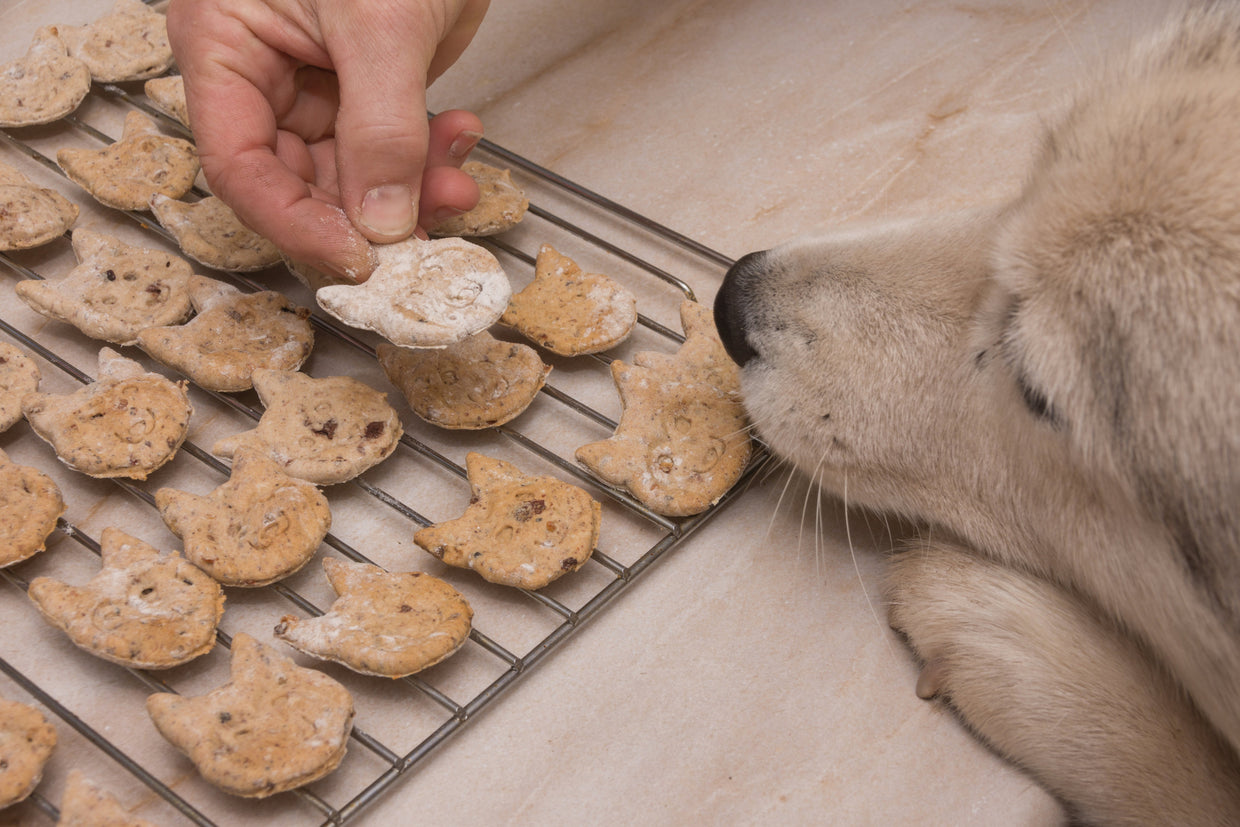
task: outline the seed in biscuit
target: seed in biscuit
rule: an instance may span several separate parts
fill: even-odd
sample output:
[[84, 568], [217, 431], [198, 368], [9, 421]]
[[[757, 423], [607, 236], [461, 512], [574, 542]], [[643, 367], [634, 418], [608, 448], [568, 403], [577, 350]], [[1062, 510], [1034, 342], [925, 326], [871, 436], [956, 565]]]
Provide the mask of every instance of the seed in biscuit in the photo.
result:
[[148, 327], [181, 323], [192, 311], [187, 281], [192, 272], [189, 264], [179, 257], [158, 250], [138, 247], [100, 233], [82, 229], [73, 233], [73, 249], [79, 263], [62, 278], [44, 280], [32, 279], [20, 281], [14, 286], [19, 298], [42, 315], [71, 324], [88, 336], [116, 344], [134, 344], [140, 331]]
[[584, 272], [572, 259], [562, 255], [549, 245], [542, 245], [536, 259], [534, 280], [512, 298], [501, 319], [502, 324], [514, 327], [525, 337], [554, 353], [569, 356], [601, 352], [621, 343], [630, 335], [637, 321], [636, 300], [631, 292], [608, 276]]
[[601, 519], [601, 505], [580, 488], [549, 476], [527, 475], [509, 463], [473, 452], [467, 455], [467, 471], [473, 495], [469, 506], [460, 518], [420, 529], [413, 538], [420, 547], [449, 565], [472, 569], [489, 582], [535, 590], [582, 566], [591, 555], [598, 539]]
[[72, 769], [69, 774], [61, 802], [59, 824], [75, 827], [155, 827], [154, 823], [136, 817], [109, 792], [86, 777], [80, 770]]
[[366, 283], [321, 287], [315, 297], [325, 311], [351, 326], [374, 331], [392, 343], [408, 347], [443, 347], [489, 327], [500, 317], [512, 294], [508, 278], [498, 260], [488, 250], [457, 237], [424, 241], [413, 236], [405, 241], [374, 247], [379, 264]]
[[43, 770], [57, 743], [56, 731], [43, 715], [34, 707], [15, 701], [0, 699], [0, 810], [23, 800], [39, 785]]
[[0, 65], [0, 127], [14, 127], [50, 123], [73, 112], [89, 92], [91, 79], [89, 68], [80, 60], [69, 56], [67, 48], [55, 27], [45, 26], [37, 29], [25, 57]]
[[172, 65], [173, 59], [164, 15], [151, 9], [140, 0], [117, 0], [111, 12], [83, 26], [60, 26], [59, 30], [72, 56], [86, 63], [94, 80], [102, 82], [113, 82], [145, 79], [161, 74]]
[[28, 394], [23, 401], [23, 412], [35, 433], [53, 447], [59, 459], [71, 468], [96, 478], [126, 478], [142, 480], [173, 458], [186, 437], [192, 410], [184, 382], [176, 383], [158, 374], [146, 372], [142, 365], [106, 347], [100, 350], [97, 380], [69, 394], [58, 395], [41, 393]]
[[48, 577], [37, 577], [29, 584], [28, 595], [47, 622], [65, 632], [74, 644], [101, 658], [127, 667], [161, 670], [182, 664], [209, 652], [216, 640], [216, 629], [223, 612], [224, 594], [219, 584], [175, 552], [164, 553], [116, 528], [105, 528], [100, 536], [102, 568], [87, 584], [76, 587]]
[[263, 798], [310, 783], [332, 772], [344, 757], [354, 714], [353, 699], [345, 687], [321, 672], [300, 666], [243, 632], [232, 638], [231, 681], [203, 695], [192, 698], [165, 692], [147, 698], [147, 711], [162, 736], [189, 757], [204, 779], [232, 795], [254, 798]]
[[331, 516], [327, 499], [315, 485], [289, 476], [265, 455], [248, 448], [237, 453], [229, 480], [204, 497], [166, 487], [155, 493], [155, 503], [167, 527], [183, 541], [184, 556], [225, 586], [258, 587], [283, 579], [302, 567], [314, 554], [330, 528]]
[[374, 565], [342, 561], [328, 557], [323, 562], [329, 582], [339, 596], [325, 615], [304, 619], [286, 615], [275, 629], [276, 636], [305, 654], [342, 664], [361, 674], [397, 678], [421, 671], [454, 654], [469, 636], [473, 612], [466, 600], [446, 582], [422, 572], [388, 572]]
[[14, 464], [4, 452], [0, 450], [0, 569], [25, 560], [44, 550], [47, 537], [56, 526], [58, 518], [64, 513], [65, 507], [60, 489], [51, 478], [35, 468]]
[[751, 445], [744, 411], [737, 394], [735, 369], [726, 359], [708, 312], [690, 302], [681, 308], [687, 338], [676, 356], [646, 352], [636, 354], [632, 367], [618, 360], [610, 366], [624, 409], [613, 437], [577, 448], [576, 459], [610, 485], [626, 488], [636, 499], [654, 512], [667, 516], [688, 516], [706, 510], [737, 482], [750, 456]]
[[9, 343], [0, 342], [0, 432], [5, 431], [22, 418], [21, 402], [25, 395], [37, 391], [41, 375], [36, 363], [19, 348]]
[[163, 77], [158, 77], [147, 80], [143, 87], [144, 92], [156, 109], [173, 118], [188, 128], [190, 125], [182, 75], [170, 75]]
[[449, 429], [481, 429], [504, 424], [519, 415], [533, 402], [551, 369], [543, 363], [534, 349], [524, 345], [497, 340], [488, 332], [484, 331], [441, 349], [409, 349], [383, 343], [376, 350], [380, 364], [390, 381], [401, 390], [414, 412], [425, 421]]
[[251, 374], [258, 369], [297, 370], [310, 354], [314, 339], [309, 309], [294, 305], [281, 292], [267, 291], [245, 294], [234, 286], [193, 274], [187, 282], [191, 302], [197, 313], [187, 324], [146, 328], [138, 334], [137, 344], [154, 358], [186, 375], [196, 384], [206, 389], [225, 392], [241, 391], [251, 388]]
[[183, 253], [206, 266], [230, 272], [247, 272], [264, 269], [281, 261], [281, 254], [274, 244], [245, 226], [230, 207], [217, 197], [209, 196], [193, 203], [176, 200], [158, 193], [151, 199], [150, 207], [158, 222], [175, 237]]
[[460, 167], [473, 178], [479, 189], [479, 202], [473, 209], [442, 222], [433, 229], [430, 234], [439, 237], [455, 236], [476, 237], [495, 235], [516, 226], [523, 218], [529, 206], [529, 202], [524, 193], [512, 180], [509, 170], [496, 168], [476, 161], [468, 161]]
[[192, 187], [199, 170], [199, 163], [195, 147], [189, 141], [163, 135], [151, 119], [136, 109], [126, 114], [122, 138], [113, 144], [99, 149], [63, 148], [57, 152], [57, 163], [68, 177], [105, 205], [122, 210], [140, 211], [149, 209], [152, 197], [161, 194], [176, 199], [186, 194]]
[[243, 448], [252, 447], [266, 454], [290, 475], [321, 485], [341, 483], [353, 478], [382, 461], [393, 452], [403, 432], [399, 418], [382, 393], [351, 377], [312, 378], [300, 372], [260, 369], [252, 375], [254, 388], [266, 408], [256, 428], [218, 441], [211, 450], [218, 456], [230, 458]]
[[43, 245], [61, 236], [73, 226], [79, 214], [79, 208], [55, 190], [38, 186], [13, 167], [0, 163], [0, 250], [26, 249]]

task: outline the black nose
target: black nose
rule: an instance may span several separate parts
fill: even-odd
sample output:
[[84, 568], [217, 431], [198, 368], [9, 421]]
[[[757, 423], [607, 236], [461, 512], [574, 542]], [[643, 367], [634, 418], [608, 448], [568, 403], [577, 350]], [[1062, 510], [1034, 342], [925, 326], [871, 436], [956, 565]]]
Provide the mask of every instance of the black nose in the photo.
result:
[[727, 273], [716, 296], [714, 307], [715, 322], [724, 348], [732, 359], [741, 367], [758, 354], [747, 340], [746, 331], [748, 311], [752, 304], [752, 286], [761, 276], [765, 269], [766, 252], [754, 252], [746, 255], [734, 263]]

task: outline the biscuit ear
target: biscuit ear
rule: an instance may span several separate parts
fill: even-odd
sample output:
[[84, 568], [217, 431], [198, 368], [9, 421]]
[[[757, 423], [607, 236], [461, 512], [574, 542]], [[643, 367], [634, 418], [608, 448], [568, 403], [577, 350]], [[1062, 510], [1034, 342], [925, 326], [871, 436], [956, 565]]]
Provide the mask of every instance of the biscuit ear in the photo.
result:
[[104, 568], [119, 568], [147, 558], [160, 556], [159, 550], [149, 544], [126, 533], [118, 528], [108, 527], [102, 531], [100, 539], [101, 555]]

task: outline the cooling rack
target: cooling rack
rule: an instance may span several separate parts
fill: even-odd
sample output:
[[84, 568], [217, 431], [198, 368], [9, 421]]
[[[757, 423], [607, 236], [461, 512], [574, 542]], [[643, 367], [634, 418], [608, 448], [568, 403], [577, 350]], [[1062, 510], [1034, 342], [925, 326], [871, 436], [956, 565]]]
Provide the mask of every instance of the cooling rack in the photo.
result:
[[[98, 569], [98, 531], [112, 524], [160, 548], [180, 548], [155, 512], [153, 492], [164, 485], [204, 494], [226, 480], [230, 469], [207, 450], [216, 438], [252, 427], [262, 410], [254, 393], [218, 394], [191, 387], [194, 416], [189, 437], [175, 460], [144, 482], [88, 480], [65, 470], [23, 421], [0, 437], [0, 445], [14, 460], [51, 474], [65, 493], [67, 509], [43, 554], [0, 573], [0, 696], [28, 696], [49, 713], [63, 741], [75, 743], [83, 772], [150, 789], [137, 816], [164, 823], [229, 824], [238, 822], [339, 825], [353, 822], [534, 671], [606, 607], [613, 605], [639, 578], [744, 490], [745, 478], [711, 509], [691, 518], [669, 519], [596, 480], [572, 459], [575, 447], [611, 435], [620, 408], [607, 365], [640, 350], [674, 351], [682, 341], [676, 315], [683, 299], [696, 299], [690, 281], [718, 278], [728, 258], [484, 139], [474, 156], [511, 170], [532, 201], [527, 219], [512, 231], [488, 241], [518, 289], [531, 278], [535, 250], [550, 242], [590, 270], [612, 274], [638, 294], [639, 326], [631, 341], [610, 354], [566, 359], [540, 354], [554, 367], [546, 387], [529, 411], [507, 425], [476, 433], [442, 431], [419, 421], [384, 377], [373, 354], [376, 340], [315, 311], [316, 349], [303, 370], [314, 376], [349, 374], [388, 393], [407, 430], [395, 454], [353, 482], [325, 489], [332, 507], [333, 527], [320, 551], [393, 569], [430, 571], [462, 592], [476, 609], [471, 639], [452, 658], [417, 675], [395, 681], [366, 677], [283, 650], [299, 662], [329, 673], [351, 690], [357, 712], [348, 755], [338, 770], [316, 784], [262, 801], [241, 801], [210, 788], [156, 732], [145, 715], [144, 698], [153, 691], [198, 694], [226, 681], [230, 640], [240, 630], [271, 643], [270, 630], [283, 614], [321, 614], [333, 599], [317, 559], [283, 582], [253, 590], [230, 589], [216, 650], [188, 665], [161, 672], [118, 668], [78, 650], [42, 620], [22, 592], [41, 573], [81, 583]], [[469, 498], [463, 456], [471, 450], [505, 458], [529, 472], [550, 473], [582, 486], [603, 503], [603, 528], [598, 547], [586, 566], [536, 593], [487, 584], [469, 572], [447, 568], [411, 544], [416, 528], [459, 515]], [[53, 159], [58, 145], [98, 146], [112, 141], [123, 112], [138, 107], [171, 132], [185, 130], [149, 105], [138, 84], [97, 84], [79, 112], [51, 126], [0, 131], [0, 158], [84, 205], [80, 227], [93, 217], [128, 240], [177, 252], [175, 243], [148, 215], [97, 208], [62, 176]], [[0, 335], [37, 356], [45, 390], [64, 393], [92, 379], [99, 345], [66, 326], [37, 317], [16, 299], [12, 286], [21, 279], [61, 276], [73, 263], [67, 239], [37, 250], [0, 254]], [[236, 284], [243, 290], [280, 289], [305, 307], [315, 308], [311, 294], [282, 268], [251, 276], [220, 273], [195, 264], [195, 271]], [[40, 789], [20, 808], [33, 820], [58, 818], [57, 805]], [[160, 373], [170, 374], [134, 348], [117, 348]]]

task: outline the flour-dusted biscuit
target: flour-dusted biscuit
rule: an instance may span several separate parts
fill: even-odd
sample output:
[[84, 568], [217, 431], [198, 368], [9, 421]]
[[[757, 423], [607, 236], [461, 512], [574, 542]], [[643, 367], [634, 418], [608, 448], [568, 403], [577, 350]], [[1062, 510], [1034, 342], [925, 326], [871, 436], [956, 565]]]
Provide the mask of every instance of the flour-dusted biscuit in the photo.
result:
[[190, 127], [183, 77], [179, 74], [149, 79], [144, 84], [144, 92], [155, 108], [173, 118], [186, 127]]
[[148, 210], [153, 196], [160, 194], [176, 199], [186, 194], [193, 186], [199, 170], [199, 161], [195, 147], [189, 141], [164, 135], [150, 118], [136, 109], [126, 115], [121, 139], [101, 149], [63, 148], [57, 152], [57, 163], [68, 177], [105, 205], [116, 209], [138, 211]]
[[736, 369], [727, 362], [708, 311], [688, 301], [680, 311], [687, 335], [685, 343], [675, 356], [646, 352], [636, 354], [632, 367], [618, 360], [610, 365], [624, 408], [616, 431], [611, 438], [577, 448], [576, 459], [609, 484], [627, 489], [636, 499], [655, 512], [667, 516], [688, 516], [706, 510], [736, 483], [749, 459], [751, 444], [745, 414], [738, 395]]
[[105, 528], [100, 537], [102, 568], [87, 584], [76, 587], [48, 577], [37, 577], [29, 584], [28, 595], [48, 623], [64, 631], [74, 644], [103, 659], [132, 668], [161, 669], [183, 664], [208, 652], [215, 645], [217, 625], [223, 613], [224, 595], [219, 583], [175, 552], [164, 553], [116, 528]]
[[72, 769], [69, 773], [60, 805], [60, 817], [57, 823], [66, 827], [156, 827], [152, 822], [136, 817], [125, 808], [112, 794], [86, 777], [80, 770]]
[[160, 224], [174, 236], [185, 255], [209, 267], [232, 272], [247, 272], [264, 269], [281, 261], [281, 254], [274, 244], [244, 225], [230, 207], [217, 197], [209, 196], [193, 203], [181, 201], [157, 193], [150, 201], [151, 210]]
[[578, 568], [590, 557], [598, 540], [602, 506], [581, 488], [549, 476], [527, 475], [510, 463], [472, 452], [467, 455], [467, 471], [472, 491], [471, 503], [460, 518], [423, 528], [413, 538], [420, 547], [452, 566], [472, 569], [489, 582], [535, 590]]
[[83, 26], [60, 26], [59, 30], [72, 56], [86, 62], [94, 80], [102, 82], [137, 80], [153, 77], [166, 71], [174, 63], [164, 15], [151, 9], [140, 0], [117, 0], [111, 12]]
[[484, 331], [441, 349], [409, 349], [381, 343], [376, 350], [379, 362], [388, 378], [404, 395], [414, 412], [425, 421], [448, 429], [482, 429], [503, 424], [513, 419], [530, 405], [542, 387], [551, 368], [543, 363], [534, 349], [524, 345], [497, 340], [488, 332]]
[[6, 430], [22, 418], [21, 400], [28, 394], [37, 390], [41, 377], [37, 364], [23, 351], [14, 345], [0, 341], [0, 433]]
[[456, 236], [477, 237], [494, 235], [512, 228], [522, 220], [529, 206], [529, 202], [524, 193], [512, 180], [509, 170], [496, 168], [476, 161], [468, 161], [460, 167], [475, 180], [479, 189], [479, 202], [473, 209], [440, 223], [429, 233], [434, 236]]
[[80, 60], [69, 56], [67, 48], [55, 27], [45, 26], [37, 30], [24, 57], [0, 65], [0, 127], [14, 127], [50, 123], [73, 112], [89, 92], [91, 79], [89, 68]]
[[320, 287], [315, 297], [324, 310], [349, 325], [376, 332], [394, 344], [410, 347], [443, 347], [489, 327], [502, 315], [512, 293], [506, 273], [494, 255], [480, 246], [456, 237], [426, 241], [412, 236], [403, 242], [374, 246], [379, 264], [366, 283]]
[[0, 698], [0, 810], [23, 800], [35, 789], [42, 777], [43, 770], [57, 743], [56, 731], [41, 713], [30, 705]]
[[323, 562], [330, 584], [339, 596], [325, 615], [312, 618], [282, 617], [274, 635], [303, 653], [343, 665], [362, 674], [395, 678], [413, 674], [436, 664], [456, 652], [469, 636], [473, 612], [467, 601], [446, 582], [422, 572], [388, 572], [376, 566], [327, 558]]
[[106, 347], [100, 350], [98, 375], [95, 381], [69, 394], [57, 395], [41, 393], [29, 394], [23, 399], [23, 412], [35, 433], [53, 447], [59, 459], [71, 468], [96, 478], [121, 477], [142, 480], [173, 458], [186, 437], [192, 410], [184, 382], [176, 383], [158, 374], [146, 372], [142, 365]]
[[15, 284], [16, 294], [33, 309], [48, 317], [71, 324], [90, 337], [122, 345], [134, 344], [139, 332], [148, 327], [179, 323], [188, 317], [192, 307], [188, 287], [191, 268], [183, 259], [162, 251], [130, 245], [116, 238], [81, 228], [73, 233], [73, 249], [79, 263], [65, 277], [44, 280], [30, 279]]
[[331, 517], [328, 500], [314, 484], [289, 476], [269, 457], [250, 448], [237, 452], [229, 480], [204, 497], [170, 488], [160, 488], [155, 495], [156, 506], [167, 527], [183, 541], [183, 555], [225, 586], [258, 587], [283, 579], [302, 567], [313, 556], [330, 527]]
[[514, 327], [523, 335], [551, 352], [567, 356], [601, 352], [623, 342], [631, 333], [637, 321], [636, 300], [631, 292], [608, 276], [584, 272], [572, 259], [562, 255], [549, 245], [542, 245], [536, 259], [534, 280], [512, 298], [501, 319], [502, 324]]
[[297, 370], [313, 348], [314, 334], [309, 318], [311, 310], [292, 304], [281, 292], [263, 291], [247, 294], [229, 284], [193, 274], [188, 281], [188, 292], [197, 315], [186, 324], [146, 328], [138, 334], [137, 344], [154, 358], [186, 375], [196, 384], [206, 389], [225, 392], [246, 390], [251, 387], [251, 374], [258, 369]]
[[33, 467], [17, 465], [10, 460], [6, 453], [0, 450], [0, 569], [28, 559], [44, 549], [47, 537], [56, 526], [58, 518], [64, 513], [65, 505], [59, 488], [52, 479]]
[[55, 190], [38, 186], [13, 167], [0, 163], [0, 250], [26, 249], [42, 245], [62, 236], [77, 220], [80, 208]]
[[345, 687], [321, 672], [300, 666], [243, 632], [233, 637], [230, 681], [202, 696], [189, 697], [168, 693], [153, 694], [147, 698], [147, 711], [161, 735], [189, 758], [204, 779], [230, 794], [252, 798], [263, 798], [310, 783], [334, 771], [344, 757], [354, 714], [353, 698]]
[[218, 441], [211, 450], [217, 455], [230, 459], [243, 448], [252, 447], [266, 454], [290, 475], [321, 485], [345, 482], [377, 464], [391, 454], [404, 432], [399, 418], [382, 393], [351, 377], [312, 378], [300, 372], [260, 369], [253, 373], [253, 385], [266, 409], [256, 428]]

